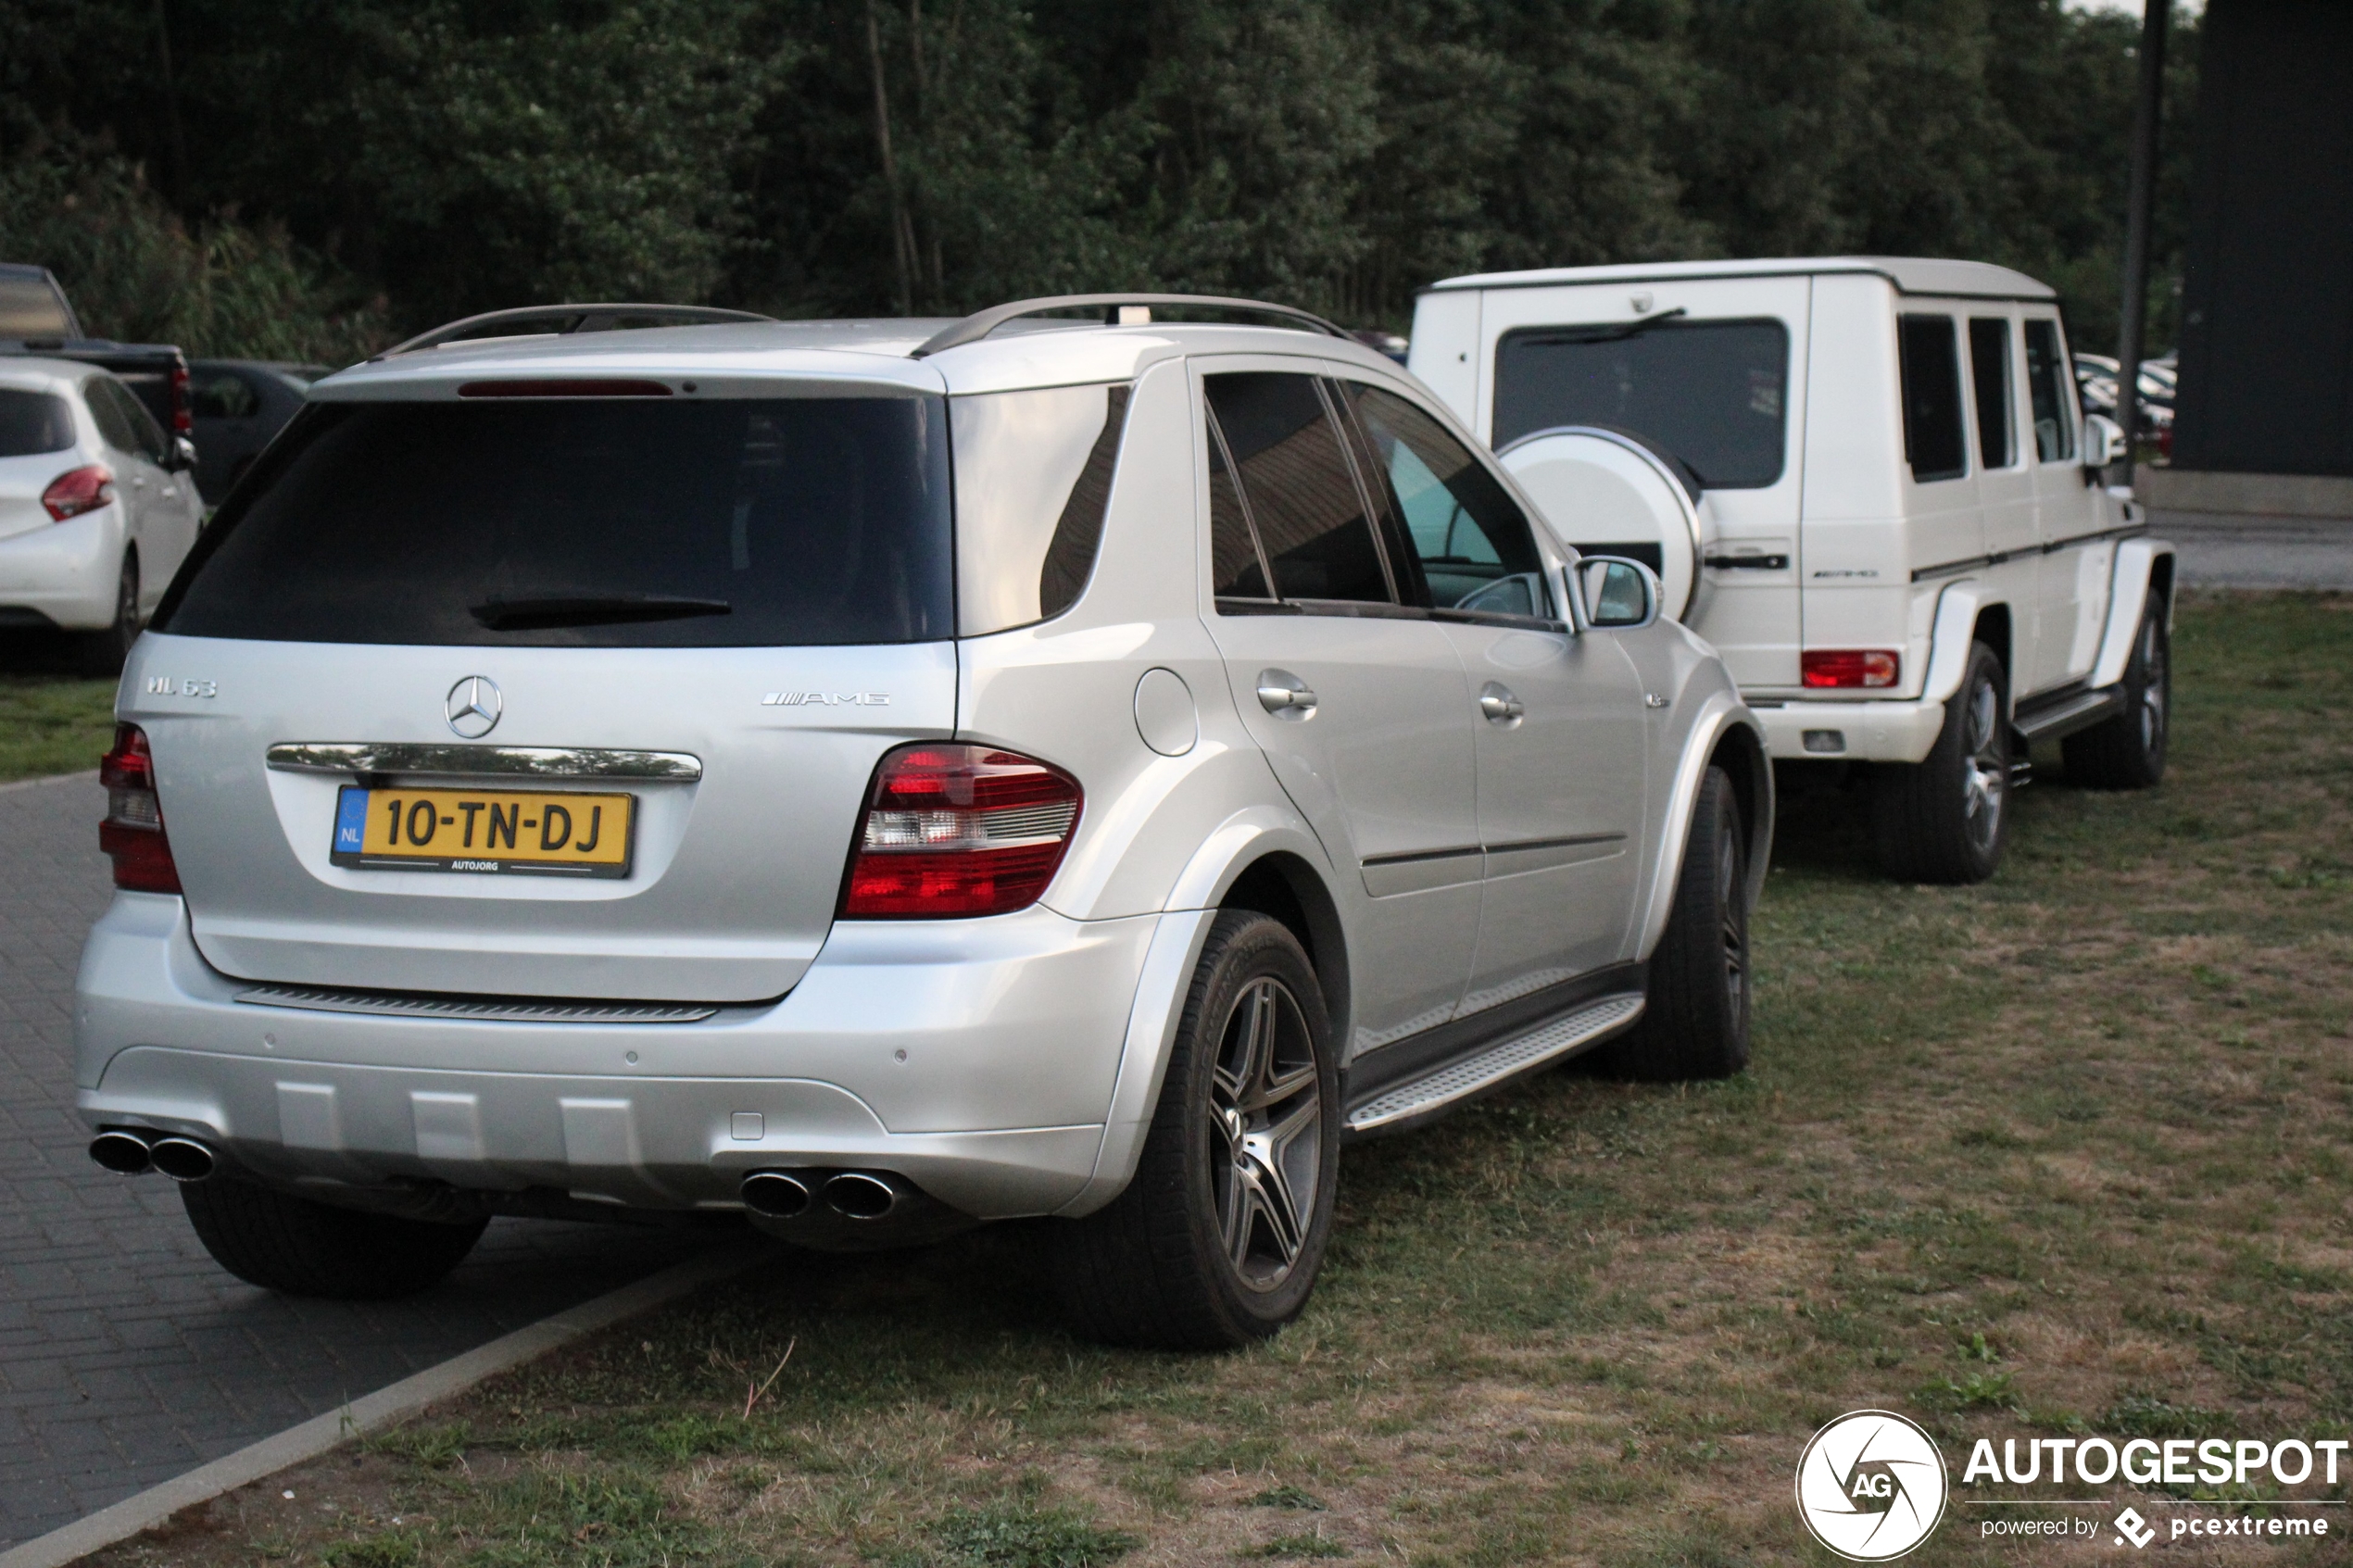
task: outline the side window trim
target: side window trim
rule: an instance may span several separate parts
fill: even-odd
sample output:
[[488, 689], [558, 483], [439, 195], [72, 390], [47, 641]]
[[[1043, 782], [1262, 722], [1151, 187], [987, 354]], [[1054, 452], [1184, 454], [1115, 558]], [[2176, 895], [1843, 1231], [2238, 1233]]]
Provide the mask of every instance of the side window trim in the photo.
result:
[[1336, 428], [1366, 517], [1373, 521], [1376, 545], [1390, 585], [1392, 600], [1402, 608], [1423, 609], [1431, 608], [1428, 588], [1409, 548], [1403, 548], [1398, 532], [1403, 524], [1389, 503], [1391, 498], [1386, 482], [1375, 486], [1370, 444], [1357, 420], [1353, 402], [1337, 378], [1318, 377], [1319, 388]]
[[[1201, 401], [1208, 438], [1234, 492], [1244, 526], [1259, 565], [1262, 582], [1268, 587], [1269, 598], [1219, 597], [1214, 601], [1223, 614], [1225, 605], [1280, 607], [1287, 603], [1278, 596], [1278, 586], [1256, 523], [1246, 486], [1241, 483], [1239, 471], [1204, 386]], [[1241, 613], [1269, 613], [1268, 609], [1251, 609]]]

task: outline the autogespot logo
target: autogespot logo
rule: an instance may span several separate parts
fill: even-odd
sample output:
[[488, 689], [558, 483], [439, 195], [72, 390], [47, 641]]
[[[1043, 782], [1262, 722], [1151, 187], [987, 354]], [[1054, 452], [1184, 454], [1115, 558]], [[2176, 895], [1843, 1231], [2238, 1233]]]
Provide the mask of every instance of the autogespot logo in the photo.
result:
[[1869, 1409], [1843, 1415], [1816, 1433], [1801, 1456], [1796, 1479], [1796, 1499], [1802, 1518], [1816, 1539], [1835, 1554], [1855, 1562], [1880, 1562], [1900, 1557], [1927, 1538], [1941, 1519], [1947, 1499], [1947, 1476], [1940, 1452], [1925, 1431], [1904, 1416]]

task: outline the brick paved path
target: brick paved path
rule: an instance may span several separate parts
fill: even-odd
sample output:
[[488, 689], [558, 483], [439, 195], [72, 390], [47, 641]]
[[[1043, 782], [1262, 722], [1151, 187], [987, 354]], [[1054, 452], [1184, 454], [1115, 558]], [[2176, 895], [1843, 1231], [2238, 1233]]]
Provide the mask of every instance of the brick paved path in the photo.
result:
[[275, 1298], [220, 1272], [196, 1242], [167, 1179], [114, 1177], [86, 1159], [87, 1134], [73, 1112], [69, 1011], [82, 935], [108, 897], [108, 867], [94, 847], [104, 798], [92, 775], [0, 788], [0, 1549], [54, 1528], [117, 1499], [689, 1254], [692, 1243], [660, 1232], [497, 1220], [467, 1262], [442, 1286], [403, 1303], [343, 1304]]

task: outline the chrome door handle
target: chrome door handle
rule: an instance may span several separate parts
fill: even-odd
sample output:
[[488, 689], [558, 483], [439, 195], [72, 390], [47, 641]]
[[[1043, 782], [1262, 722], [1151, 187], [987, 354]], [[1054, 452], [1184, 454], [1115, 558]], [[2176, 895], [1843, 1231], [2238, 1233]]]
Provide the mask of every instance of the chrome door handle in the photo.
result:
[[1295, 674], [1278, 668], [1261, 671], [1256, 683], [1256, 697], [1266, 712], [1280, 718], [1302, 720], [1314, 714], [1318, 701], [1316, 694]]
[[1524, 705], [1516, 696], [1500, 683], [1488, 682], [1482, 687], [1478, 700], [1483, 715], [1489, 721], [1503, 725], [1516, 724], [1525, 714]]

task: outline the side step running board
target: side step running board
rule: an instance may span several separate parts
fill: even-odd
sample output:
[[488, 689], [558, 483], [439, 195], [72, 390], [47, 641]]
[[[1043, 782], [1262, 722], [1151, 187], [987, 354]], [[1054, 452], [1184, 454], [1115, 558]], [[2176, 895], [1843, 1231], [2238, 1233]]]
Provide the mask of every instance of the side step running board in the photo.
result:
[[1383, 1092], [1348, 1113], [1343, 1125], [1349, 1134], [1364, 1134], [1425, 1117], [1493, 1087], [1510, 1078], [1562, 1058], [1633, 1022], [1644, 1010], [1644, 997], [1637, 992], [1603, 997], [1572, 1011]]
[[2014, 721], [2015, 728], [2030, 741], [2041, 741], [2063, 736], [2097, 723], [2123, 709], [2123, 691], [2120, 685], [2081, 694], [2044, 710], [2019, 715]]

